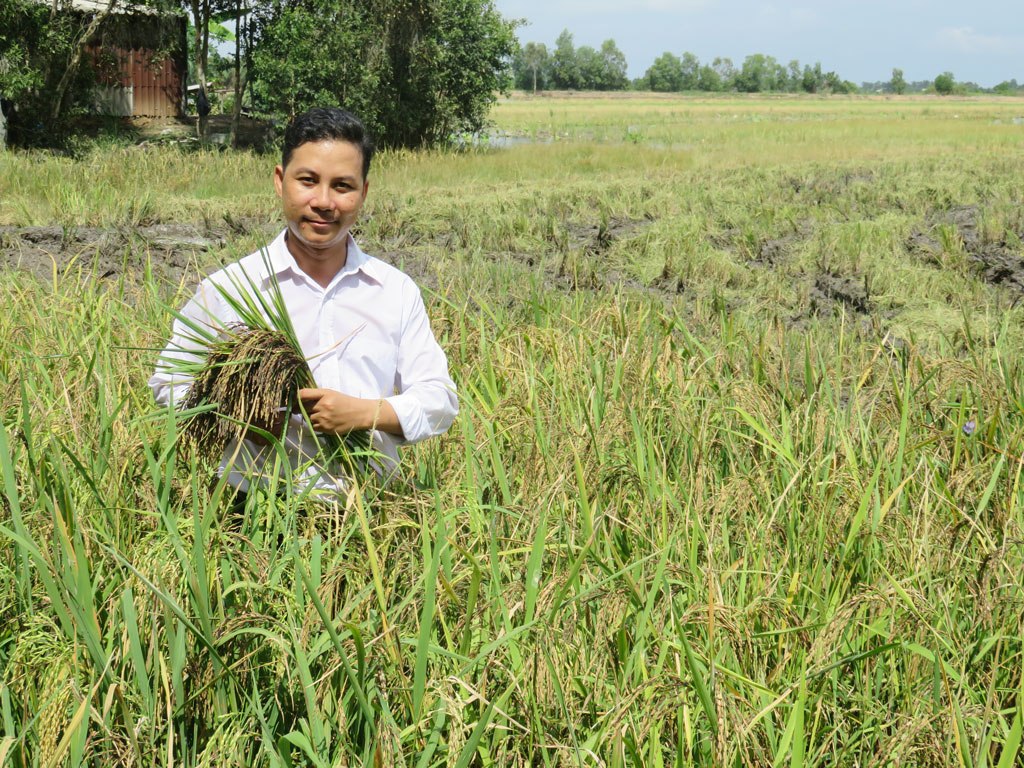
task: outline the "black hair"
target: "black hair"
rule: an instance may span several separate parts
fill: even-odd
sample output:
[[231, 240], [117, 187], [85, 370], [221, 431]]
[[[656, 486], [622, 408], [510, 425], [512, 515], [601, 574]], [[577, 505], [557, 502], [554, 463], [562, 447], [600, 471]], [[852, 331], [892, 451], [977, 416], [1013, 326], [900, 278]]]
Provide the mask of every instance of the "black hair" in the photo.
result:
[[282, 167], [286, 167], [295, 149], [305, 143], [327, 140], [347, 141], [361, 149], [363, 180], [367, 179], [374, 150], [374, 143], [361, 120], [351, 112], [337, 107], [314, 107], [294, 119], [285, 131], [282, 153]]

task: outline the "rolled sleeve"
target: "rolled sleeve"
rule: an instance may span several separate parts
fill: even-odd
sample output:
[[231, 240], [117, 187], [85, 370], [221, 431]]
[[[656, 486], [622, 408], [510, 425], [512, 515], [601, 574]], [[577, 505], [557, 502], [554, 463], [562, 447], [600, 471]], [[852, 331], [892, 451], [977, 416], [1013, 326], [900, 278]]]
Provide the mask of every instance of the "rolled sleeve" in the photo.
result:
[[446, 356], [434, 337], [419, 289], [409, 280], [409, 289], [404, 303], [403, 325], [398, 354], [395, 387], [398, 394], [385, 398], [393, 406], [405, 436], [399, 443], [414, 443], [445, 432], [450, 427], [458, 413], [458, 401], [456, 387], [449, 375]]

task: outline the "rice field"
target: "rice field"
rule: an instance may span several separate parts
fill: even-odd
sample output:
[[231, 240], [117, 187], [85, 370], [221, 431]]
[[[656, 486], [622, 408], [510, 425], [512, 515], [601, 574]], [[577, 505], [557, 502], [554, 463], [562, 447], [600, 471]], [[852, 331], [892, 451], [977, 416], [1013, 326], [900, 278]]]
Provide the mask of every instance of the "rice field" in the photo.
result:
[[199, 273], [246, 253], [276, 224], [268, 156], [101, 144], [75, 159], [28, 153], [0, 155], [0, 558], [0, 764], [15, 766], [651, 766], [947, 766], [1007, 768], [1021, 764], [1024, 630], [1024, 309], [1023, 102], [1016, 100], [513, 97], [494, 106], [495, 134], [522, 140], [507, 147], [381, 155], [358, 236], [363, 246], [416, 276], [460, 391], [461, 415], [446, 436], [407, 450], [398, 482], [360, 484], [337, 506], [270, 491], [235, 507], [209, 461], [184, 449], [174, 415], [154, 409], [145, 379]]

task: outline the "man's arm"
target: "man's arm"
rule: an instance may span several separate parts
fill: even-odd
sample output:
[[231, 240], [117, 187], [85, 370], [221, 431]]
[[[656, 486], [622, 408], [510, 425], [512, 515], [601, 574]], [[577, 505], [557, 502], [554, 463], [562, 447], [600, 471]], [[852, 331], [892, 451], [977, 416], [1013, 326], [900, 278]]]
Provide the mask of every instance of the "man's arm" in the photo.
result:
[[[173, 324], [171, 337], [156, 363], [155, 372], [148, 382], [158, 405], [179, 407], [186, 397], [193, 381], [176, 369], [181, 362], [195, 362], [201, 360], [207, 346], [180, 316]], [[191, 299], [179, 313], [190, 322], [209, 329], [223, 328], [226, 321], [218, 316], [223, 310], [217, 289], [205, 279]]]
[[413, 443], [444, 432], [449, 428], [458, 412], [458, 405], [455, 387], [448, 373], [446, 358], [432, 333], [419, 290], [410, 280], [403, 304], [402, 332], [398, 350], [394, 388], [399, 394], [377, 399], [358, 398], [330, 389], [316, 388], [302, 389], [298, 392], [315, 430], [345, 435], [354, 430], [373, 429], [394, 436], [401, 443]]
[[385, 401], [393, 408], [401, 428], [401, 442], [411, 443], [444, 433], [450, 427], [458, 413], [458, 402], [455, 384], [449, 375], [446, 357], [432, 331], [419, 288], [409, 279], [403, 299], [403, 327], [398, 353], [395, 387], [397, 394], [386, 397]]

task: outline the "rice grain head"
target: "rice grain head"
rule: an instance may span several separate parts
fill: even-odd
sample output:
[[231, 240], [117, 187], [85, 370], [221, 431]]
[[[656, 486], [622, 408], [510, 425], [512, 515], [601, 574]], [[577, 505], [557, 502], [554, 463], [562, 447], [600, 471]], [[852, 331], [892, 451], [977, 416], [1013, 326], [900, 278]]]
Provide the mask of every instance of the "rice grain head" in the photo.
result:
[[203, 412], [190, 419], [185, 426], [185, 436], [204, 453], [218, 454], [230, 440], [239, 438], [250, 426], [275, 434], [280, 432], [283, 420], [295, 404], [298, 388], [312, 384], [312, 375], [305, 361], [283, 332], [250, 327], [240, 324], [232, 326], [230, 335], [209, 349], [204, 367], [195, 375], [185, 406], [190, 408], [212, 403], [217, 405], [216, 410]]

